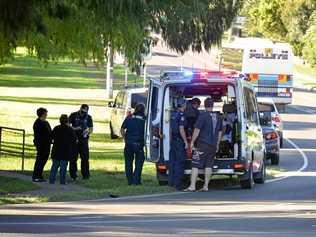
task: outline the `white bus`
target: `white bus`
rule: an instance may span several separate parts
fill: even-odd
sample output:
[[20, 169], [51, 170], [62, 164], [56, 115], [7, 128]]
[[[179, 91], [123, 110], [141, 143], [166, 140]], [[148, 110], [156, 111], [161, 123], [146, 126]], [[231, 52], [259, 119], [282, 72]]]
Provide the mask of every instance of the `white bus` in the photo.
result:
[[273, 99], [275, 103], [281, 107], [287, 104], [292, 104], [293, 82], [293, 54], [290, 45], [286, 43], [275, 43], [268, 39], [256, 38], [237, 38], [234, 42], [223, 45], [221, 56], [221, 66], [225, 68], [237, 70], [246, 75], [255, 88], [258, 97], [269, 97]]

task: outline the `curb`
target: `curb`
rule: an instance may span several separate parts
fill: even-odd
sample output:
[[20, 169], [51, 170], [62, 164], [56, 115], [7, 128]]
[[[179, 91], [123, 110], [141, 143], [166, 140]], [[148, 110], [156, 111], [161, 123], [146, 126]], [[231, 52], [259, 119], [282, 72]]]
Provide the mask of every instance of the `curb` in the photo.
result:
[[316, 92], [316, 88], [314, 86], [314, 88], [312, 87], [301, 85], [298, 86], [298, 85], [294, 86], [293, 85], [294, 90], [298, 91], [309, 92]]

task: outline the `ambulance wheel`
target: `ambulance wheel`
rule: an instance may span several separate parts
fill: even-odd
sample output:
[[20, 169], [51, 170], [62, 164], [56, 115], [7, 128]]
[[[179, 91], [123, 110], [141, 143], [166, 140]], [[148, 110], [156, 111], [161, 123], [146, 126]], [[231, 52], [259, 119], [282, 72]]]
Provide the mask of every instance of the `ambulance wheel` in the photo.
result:
[[114, 134], [113, 128], [111, 122], [110, 123], [109, 127], [110, 125], [110, 138], [113, 139], [117, 139], [118, 137], [118, 136]]
[[240, 185], [242, 189], [252, 189], [254, 185], [254, 181], [253, 172], [252, 163], [251, 163], [249, 168], [246, 174], [244, 175], [246, 176], [241, 178], [243, 179], [240, 179]]

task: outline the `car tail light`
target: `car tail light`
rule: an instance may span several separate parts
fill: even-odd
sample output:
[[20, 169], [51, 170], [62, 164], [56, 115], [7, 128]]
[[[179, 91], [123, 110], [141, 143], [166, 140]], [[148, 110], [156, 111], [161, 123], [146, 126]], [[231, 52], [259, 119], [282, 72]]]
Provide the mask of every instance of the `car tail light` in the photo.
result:
[[245, 164], [239, 163], [235, 163], [233, 167], [235, 168], [233, 169], [241, 169], [245, 168]]
[[278, 137], [277, 133], [273, 131], [274, 132], [267, 133], [265, 136], [266, 139], [269, 140], [276, 139]]
[[159, 164], [157, 167], [158, 171], [161, 173], [166, 173], [167, 169], [166, 165], [162, 164]]

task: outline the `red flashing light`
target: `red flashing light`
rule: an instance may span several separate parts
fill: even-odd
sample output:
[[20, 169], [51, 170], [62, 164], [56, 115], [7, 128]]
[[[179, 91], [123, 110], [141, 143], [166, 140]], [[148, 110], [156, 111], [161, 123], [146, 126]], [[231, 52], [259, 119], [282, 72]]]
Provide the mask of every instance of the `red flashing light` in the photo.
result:
[[193, 73], [193, 77], [192, 81], [197, 82], [207, 82], [207, 81], [209, 78], [224, 79], [230, 78], [238, 74], [234, 71], [200, 71], [202, 72], [197, 72]]

